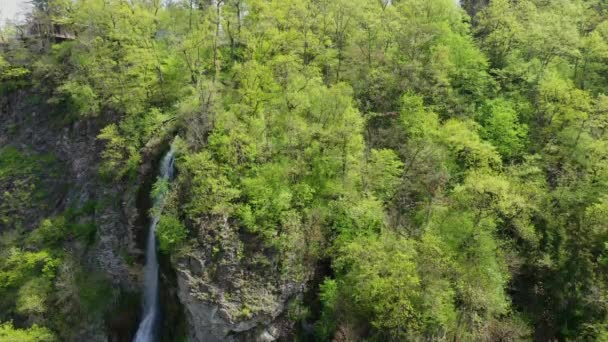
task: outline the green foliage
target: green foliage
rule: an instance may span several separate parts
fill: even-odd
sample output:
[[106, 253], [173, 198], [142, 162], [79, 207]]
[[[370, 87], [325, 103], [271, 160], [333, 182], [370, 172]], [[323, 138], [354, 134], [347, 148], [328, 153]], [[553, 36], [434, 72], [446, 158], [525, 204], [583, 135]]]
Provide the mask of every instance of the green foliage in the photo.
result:
[[337, 324], [336, 320], [338, 311], [338, 286], [336, 281], [332, 279], [326, 279], [320, 286], [319, 298], [323, 306], [320, 320], [317, 323], [315, 331], [320, 340], [330, 340], [336, 328]]
[[21, 285], [28, 276], [38, 275], [46, 279], [52, 280], [55, 276], [55, 272], [60, 260], [52, 256], [49, 251], [31, 252], [23, 251], [16, 248], [13, 248], [6, 252], [6, 259], [3, 260], [0, 276], [0, 289], [7, 290]]
[[34, 324], [34, 325], [27, 329], [18, 329], [14, 328], [11, 322], [6, 322], [1, 324], [0, 325], [0, 340], [8, 342], [53, 342], [57, 340], [53, 333], [44, 327], [40, 327]]
[[347, 243], [359, 236], [367, 236], [376, 234], [382, 231], [386, 226], [386, 218], [381, 202], [373, 198], [367, 198], [365, 199], [360, 199], [355, 203], [348, 201], [338, 201], [330, 203], [329, 207], [332, 212], [330, 218], [332, 223], [331, 226], [333, 234], [329, 236], [337, 238], [338, 244], [343, 243]]
[[25, 86], [29, 83], [28, 77], [31, 72], [27, 67], [17, 65], [13, 65], [7, 61], [4, 57], [0, 55], [0, 94], [9, 94], [9, 93]]
[[189, 155], [184, 158], [183, 166], [179, 165], [189, 176], [182, 177], [188, 180], [191, 193], [191, 202], [189, 206], [189, 211], [193, 215], [209, 212], [218, 214], [223, 213], [227, 213], [231, 211], [230, 201], [239, 195], [239, 191], [233, 187], [229, 179], [223, 174], [223, 170], [212, 160], [208, 152], [200, 152], [200, 153]]
[[153, 200], [160, 199], [164, 197], [169, 192], [170, 188], [169, 189], [170, 184], [168, 180], [159, 177], [152, 187], [151, 198]]
[[178, 218], [168, 215], [162, 215], [156, 228], [156, 233], [158, 240], [160, 250], [166, 253], [174, 253], [179, 246], [186, 240], [188, 231]]
[[[43, 31], [31, 46], [1, 33], [0, 92], [4, 94], [32, 85], [61, 118], [105, 123], [98, 136], [104, 144], [99, 172], [107, 181], [135, 180], [141, 161], [177, 131], [180, 136], [175, 185], [160, 181], [153, 186], [153, 198], [169, 197], [157, 229], [160, 249], [171, 254], [181, 249], [190, 233], [221, 262], [226, 255], [218, 236], [235, 236], [239, 263], [246, 264], [245, 253], [257, 255], [255, 271], [274, 280], [268, 286], [305, 281], [320, 258], [329, 259], [334, 272], [320, 287], [322, 309], [316, 326], [319, 339], [511, 341], [534, 338], [545, 340], [605, 340], [608, 311], [607, 243], [608, 139], [608, 98], [602, 94], [608, 84], [608, 6], [597, 0], [493, 0], [467, 15], [450, 0], [352, 1], [270, 0], [225, 1], [214, 4], [101, 1], [49, 1], [38, 4], [30, 19]], [[41, 324], [49, 314], [48, 303], [60, 299], [70, 313], [93, 312], [112, 291], [102, 279], [77, 269], [74, 280], [69, 275], [71, 246], [92, 244], [96, 226], [86, 218], [95, 208], [70, 210], [38, 222], [28, 222], [28, 215], [43, 196], [45, 175], [53, 161], [23, 149], [8, 146], [0, 149], [0, 226], [19, 229], [3, 230], [0, 269], [0, 320], [10, 319], [15, 312]], [[59, 23], [74, 31], [76, 38], [52, 43], [48, 28]], [[257, 307], [242, 305], [239, 320], [255, 316]]]
[[336, 259], [336, 268], [346, 273], [343, 282], [349, 288], [345, 291], [356, 300], [358, 310], [371, 315], [371, 324], [380, 331], [382, 331], [395, 338], [408, 338], [402, 333], [415, 335], [418, 329], [418, 316], [420, 309], [416, 307], [419, 302], [420, 292], [418, 288], [420, 281], [416, 273], [416, 267], [411, 254], [412, 246], [396, 239], [390, 245], [370, 239], [364, 239], [360, 241], [357, 240], [345, 247], [341, 257]]
[[397, 189], [400, 182], [400, 177], [403, 171], [403, 164], [395, 153], [394, 151], [387, 149], [377, 150], [373, 149], [371, 153], [370, 159], [367, 166], [367, 182], [369, 182], [372, 192], [381, 199], [387, 201], [390, 199]]
[[481, 136], [490, 141], [495, 146], [497, 150], [503, 157], [508, 159], [519, 156], [523, 153], [526, 143], [528, 130], [526, 124], [519, 124], [518, 116], [513, 107], [509, 102], [503, 99], [495, 99], [497, 100], [488, 101], [484, 107], [480, 120], [483, 127]]
[[95, 239], [97, 228], [94, 221], [90, 220], [86, 220], [87, 216], [95, 210], [95, 204], [90, 202], [78, 209], [70, 208], [61, 215], [50, 218], [43, 219], [37, 228], [28, 236], [27, 241], [39, 246], [48, 246], [57, 247], [66, 241], [77, 239], [87, 245], [91, 245]]
[[73, 81], [68, 81], [57, 89], [67, 98], [68, 108], [73, 112], [79, 115], [86, 116], [93, 116], [97, 114], [99, 110], [99, 106], [97, 97], [92, 88], [86, 84], [83, 85]]
[[275, 164], [268, 164], [255, 171], [256, 176], [251, 178], [242, 179], [242, 194], [248, 198], [247, 204], [239, 211], [244, 218], [243, 222], [248, 229], [253, 232], [273, 230], [276, 224], [287, 211], [291, 207], [292, 195], [289, 190], [289, 186], [286, 181], [287, 177], [285, 165]]
[[103, 155], [104, 162], [99, 170], [101, 176], [109, 179], [114, 178], [121, 178], [127, 175], [134, 177], [140, 158], [134, 146], [130, 145], [128, 140], [120, 133], [119, 129], [116, 125], [112, 124], [103, 129], [98, 137], [100, 139], [106, 141], [106, 146]]
[[48, 279], [32, 279], [19, 288], [16, 304], [16, 311], [23, 315], [37, 315], [44, 314], [47, 310], [47, 302], [51, 288], [51, 284]]
[[[424, 296], [423, 275], [418, 272], [416, 259], [418, 258], [414, 242], [387, 234], [383, 237], [360, 238], [345, 246], [335, 261], [335, 267], [342, 276], [339, 285], [341, 295], [346, 302], [347, 310], [352, 310], [364, 324], [369, 316], [369, 322], [376, 330], [380, 337], [395, 339], [414, 339], [424, 333], [432, 335], [451, 326], [455, 320], [455, 315], [451, 297], [445, 295], [435, 298]], [[323, 288], [322, 297], [327, 308], [335, 308], [335, 284], [326, 281]]]

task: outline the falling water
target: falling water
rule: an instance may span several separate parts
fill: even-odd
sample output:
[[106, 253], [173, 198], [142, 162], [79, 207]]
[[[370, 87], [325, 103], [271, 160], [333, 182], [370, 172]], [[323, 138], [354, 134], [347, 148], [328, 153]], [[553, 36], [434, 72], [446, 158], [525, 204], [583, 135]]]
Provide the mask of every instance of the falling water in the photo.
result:
[[[154, 199], [153, 208], [146, 249], [146, 262], [144, 270], [144, 296], [143, 319], [140, 324], [134, 342], [152, 342], [156, 340], [156, 334], [158, 326], [159, 314], [160, 309], [159, 304], [159, 294], [158, 263], [156, 249], [156, 243], [155, 230], [160, 218], [164, 203], [164, 199], [166, 192], [161, 191]], [[173, 178], [174, 166], [174, 150], [172, 146], [162, 160], [159, 177], [162, 181], [169, 181]]]

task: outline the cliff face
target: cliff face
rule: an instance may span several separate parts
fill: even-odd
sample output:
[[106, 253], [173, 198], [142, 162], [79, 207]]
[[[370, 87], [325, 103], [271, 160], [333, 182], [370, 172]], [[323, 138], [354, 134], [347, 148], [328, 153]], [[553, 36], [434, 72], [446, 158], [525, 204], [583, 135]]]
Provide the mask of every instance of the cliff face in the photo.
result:
[[106, 206], [99, 206], [91, 215], [97, 226], [98, 239], [88, 254], [87, 261], [105, 271], [120, 285], [130, 287], [134, 285], [134, 275], [119, 255], [120, 250], [135, 251], [133, 235], [137, 209], [135, 206], [134, 187], [124, 184], [104, 184], [96, 174], [103, 146], [96, 138], [100, 130], [106, 124], [100, 120], [79, 120], [68, 123], [57, 121], [53, 108], [47, 106], [32, 93], [22, 91], [4, 99], [2, 106], [2, 119], [0, 123], [0, 146], [12, 146], [54, 156], [63, 166], [62, 173], [51, 179], [52, 186], [61, 185], [45, 199], [47, 205], [37, 208], [49, 208], [45, 210], [36, 210], [29, 215], [26, 226], [33, 229], [39, 218], [61, 212], [70, 206], [79, 206], [90, 201], [105, 201]]
[[304, 290], [309, 274], [300, 274], [300, 278], [290, 275], [277, 273], [272, 264], [277, 262], [276, 257], [265, 253], [259, 249], [260, 244], [250, 240], [252, 236], [245, 236], [239, 232], [238, 228], [226, 219], [214, 218], [201, 225], [197, 239], [200, 244], [175, 261], [178, 283], [178, 295], [183, 305], [190, 328], [189, 336], [192, 341], [272, 341], [294, 334], [293, 322], [288, 318], [292, 306]]
[[[139, 295], [142, 280], [143, 244], [147, 228], [147, 214], [151, 184], [156, 176], [156, 161], [162, 153], [163, 141], [150, 142], [141, 152], [143, 162], [135, 179], [130, 181], [110, 182], [102, 180], [97, 173], [104, 146], [97, 136], [102, 128], [114, 120], [111, 116], [62, 122], [53, 108], [29, 91], [19, 91], [1, 100], [0, 148], [10, 146], [22, 151], [53, 156], [60, 168], [60, 172], [45, 175], [46, 197], [23, 213], [25, 231], [34, 231], [43, 219], [56, 217], [70, 208], [77, 208], [96, 202], [95, 209], [79, 217], [80, 222], [93, 222], [96, 228], [94, 239], [90, 245], [69, 239], [63, 246], [75, 255], [79, 265], [89, 274], [99, 274], [111, 284], [114, 304], [111, 315], [80, 319], [75, 312], [65, 312], [73, 319], [76, 332], [58, 332], [65, 341], [130, 341], [139, 321], [140, 310]], [[293, 334], [293, 323], [287, 318], [290, 304], [299, 298], [310, 275], [299, 259], [292, 262], [300, 268], [298, 276], [277, 272], [280, 257], [260, 247], [262, 243], [253, 236], [240, 233], [237, 225], [220, 218], [210, 218], [200, 225], [196, 245], [170, 263], [164, 263], [161, 275], [164, 320], [172, 323], [163, 325], [163, 340], [171, 340], [181, 333], [174, 326], [182, 324], [181, 307], [174, 302], [177, 298], [183, 305], [189, 338], [193, 341], [216, 341], [239, 340], [271, 341]], [[0, 223], [0, 232], [11, 231], [13, 227]], [[173, 267], [175, 275], [167, 267]]]
[[[139, 304], [127, 305], [120, 303], [128, 293], [134, 293], [130, 297], [136, 298], [140, 287], [140, 267], [135, 261], [141, 258], [142, 252], [137, 243], [143, 221], [139, 213], [137, 199], [139, 187], [153, 170], [151, 156], [143, 164], [135, 182], [105, 182], [97, 175], [103, 144], [96, 138], [100, 130], [107, 124], [106, 119], [81, 119], [64, 123], [56, 113], [57, 109], [47, 105], [43, 97], [29, 91], [18, 91], [0, 100], [0, 148], [12, 148], [24, 153], [49, 156], [57, 167], [57, 172], [42, 174], [44, 193], [29, 209], [24, 204], [23, 221], [19, 223], [26, 232], [34, 231], [42, 220], [53, 218], [73, 208], [81, 208], [89, 205], [95, 208], [78, 215], [78, 223], [86, 222], [95, 227], [94, 235], [89, 245], [69, 236], [62, 247], [75, 257], [76, 263], [88, 275], [99, 274], [102, 279], [110, 284], [116, 312], [115, 318], [104, 319], [103, 314], [85, 318], [69, 317], [76, 322], [77, 331], [65, 335], [59, 332], [63, 340], [86, 341], [130, 340], [132, 331], [136, 328]], [[0, 233], [18, 229], [13, 221], [4, 225], [0, 222]], [[0, 189], [0, 193], [14, 191], [14, 189]], [[78, 302], [78, 293], [70, 301]], [[75, 312], [66, 312], [66, 317], [73, 316]]]

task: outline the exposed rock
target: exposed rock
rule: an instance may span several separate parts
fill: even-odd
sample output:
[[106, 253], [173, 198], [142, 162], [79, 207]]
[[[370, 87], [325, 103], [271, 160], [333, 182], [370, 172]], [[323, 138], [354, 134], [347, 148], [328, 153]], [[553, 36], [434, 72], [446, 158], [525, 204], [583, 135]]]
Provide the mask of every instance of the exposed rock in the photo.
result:
[[[34, 229], [42, 219], [59, 214], [71, 207], [78, 208], [89, 202], [97, 203], [95, 211], [85, 218], [94, 222], [97, 229], [95, 242], [89, 247], [79, 246], [76, 241], [70, 250], [76, 251], [75, 255], [80, 255], [80, 263], [89, 271], [105, 274], [116, 290], [135, 292], [140, 290], [141, 265], [130, 265], [124, 256], [140, 256], [144, 253], [137, 245], [138, 232], [142, 229], [142, 222], [137, 205], [138, 190], [153, 170], [154, 159], [162, 147], [161, 141], [146, 146], [142, 158], [143, 162], [136, 180], [110, 183], [102, 181], [98, 175], [98, 170], [104, 145], [97, 137], [101, 129], [115, 118], [108, 117], [100, 118], [80, 119], [70, 123], [59, 122], [61, 116], [56, 115], [46, 103], [32, 101], [32, 94], [27, 91], [19, 91], [6, 98], [0, 99], [0, 147], [10, 144], [17, 147], [55, 156], [62, 165], [62, 173], [51, 179], [46, 179], [52, 189], [44, 207], [37, 207], [28, 216], [26, 229]], [[108, 341], [108, 336], [102, 316], [84, 324], [75, 341]], [[123, 336], [124, 339], [129, 340], [130, 336]]]
[[[289, 302], [304, 290], [304, 281], [296, 281], [283, 276], [270, 266], [258, 264], [256, 260], [262, 257], [271, 265], [273, 256], [258, 255], [254, 258], [247, 254], [245, 243], [237, 228], [224, 219], [211, 218], [202, 225], [199, 245], [175, 262], [178, 282], [178, 295], [184, 307], [189, 324], [191, 341], [262, 341], [269, 342], [292, 334], [293, 326], [285, 317]], [[260, 249], [261, 244], [251, 249]]]
[[[79, 207], [92, 200], [98, 204], [95, 210], [87, 219], [93, 219], [97, 228], [95, 243], [88, 248], [75, 245], [72, 249], [80, 251], [81, 263], [91, 271], [106, 274], [115, 288], [137, 293], [141, 286], [141, 265], [132, 265], [125, 259], [126, 255], [142, 259], [143, 253], [138, 243], [142, 238], [147, 218], [145, 202], [156, 171], [155, 164], [167, 142], [159, 140], [151, 142], [142, 149], [142, 162], [136, 179], [128, 182], [102, 182], [97, 173], [104, 144], [96, 138], [100, 130], [113, 119], [82, 119], [66, 124], [56, 122], [51, 109], [44, 104], [27, 102], [27, 92], [19, 92], [0, 104], [4, 109], [0, 126], [0, 147], [9, 144], [55, 155], [64, 166], [64, 171], [55, 182], [58, 190], [53, 195], [53, 204], [46, 210], [37, 210], [29, 219], [29, 229], [33, 229], [41, 219], [59, 214], [70, 207]], [[285, 317], [289, 302], [302, 293], [309, 275], [305, 274], [295, 277], [282, 271], [279, 264], [286, 261], [255, 238], [239, 232], [238, 226], [222, 218], [211, 218], [200, 224], [198, 241], [188, 253], [173, 262], [176, 273], [177, 295], [183, 305], [191, 341], [274, 341], [293, 333], [293, 323]], [[107, 341], [111, 335], [112, 339], [129, 340], [127, 334], [133, 323], [121, 324], [120, 331], [109, 332], [101, 317], [84, 323], [72, 341]], [[116, 314], [122, 317], [136, 320], [132, 313]]]

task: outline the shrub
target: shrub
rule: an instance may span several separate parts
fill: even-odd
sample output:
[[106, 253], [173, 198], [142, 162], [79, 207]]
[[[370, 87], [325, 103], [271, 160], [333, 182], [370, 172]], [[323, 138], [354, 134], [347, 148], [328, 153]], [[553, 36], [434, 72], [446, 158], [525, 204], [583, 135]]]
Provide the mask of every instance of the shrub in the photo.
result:
[[57, 340], [51, 331], [46, 328], [38, 326], [34, 324], [28, 329], [14, 329], [12, 322], [7, 322], [5, 323], [0, 323], [0, 341], [7, 342], [53, 342]]
[[167, 253], [172, 253], [184, 242], [187, 236], [187, 231], [183, 224], [176, 217], [169, 215], [163, 215], [161, 217], [156, 230], [156, 234], [159, 242], [160, 251]]

